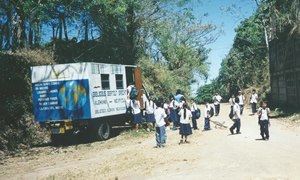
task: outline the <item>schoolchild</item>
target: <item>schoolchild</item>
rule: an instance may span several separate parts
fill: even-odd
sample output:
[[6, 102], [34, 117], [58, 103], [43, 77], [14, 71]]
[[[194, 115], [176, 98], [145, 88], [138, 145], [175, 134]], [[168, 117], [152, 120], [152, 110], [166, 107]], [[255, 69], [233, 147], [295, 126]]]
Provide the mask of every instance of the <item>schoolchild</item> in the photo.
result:
[[235, 103], [233, 109], [233, 115], [234, 113], [233, 120], [234, 124], [230, 127], [230, 130], [231, 134], [234, 134], [234, 130], [237, 129], [236, 132], [236, 134], [240, 134], [241, 121], [240, 117], [240, 113], [239, 98], [237, 98], [239, 97], [235, 98]]
[[142, 123], [142, 117], [140, 104], [138, 100], [137, 99], [134, 99], [130, 100], [130, 105], [132, 109], [133, 119], [133, 124], [135, 127], [136, 132], [138, 132], [138, 130], [140, 127]]
[[250, 97], [250, 101], [252, 109], [252, 114], [254, 115], [256, 112], [256, 107], [257, 109], [256, 105], [257, 107], [258, 96], [255, 89], [254, 90], [253, 88], [252, 93]]
[[[192, 114], [190, 110], [188, 110], [187, 105], [185, 102], [182, 107], [182, 108], [179, 113], [180, 117], [180, 129], [179, 134], [181, 135], [181, 139], [179, 144], [186, 143], [190, 143], [187, 139], [188, 136], [192, 134], [192, 131], [190, 123], [190, 119], [192, 116]], [[184, 142], [183, 139], [183, 138], [185, 138]]]
[[222, 99], [222, 97], [217, 93], [216, 92], [214, 97], [213, 95], [213, 99], [215, 108], [215, 112], [216, 116], [218, 116], [220, 111], [220, 103]]
[[174, 97], [175, 101], [176, 100], [179, 104], [183, 96], [184, 98], [184, 95], [183, 95], [181, 90], [179, 89], [177, 89], [176, 94]]
[[269, 140], [269, 129], [270, 123], [269, 116], [270, 110], [267, 106], [267, 102], [265, 101], [263, 101], [260, 108], [259, 108], [258, 112], [258, 116], [259, 118], [258, 123], [260, 126], [260, 133], [263, 140]]
[[231, 120], [233, 117], [233, 109], [235, 102], [235, 97], [233, 94], [229, 100], [230, 107], [230, 111], [229, 116]]
[[161, 148], [165, 147], [166, 143], [166, 134], [165, 119], [167, 116], [163, 107], [163, 102], [158, 100], [156, 103], [156, 108], [154, 112], [155, 119], [156, 137], [157, 148]]
[[169, 98], [170, 104], [169, 102], [170, 117], [171, 118], [169, 118], [172, 123], [173, 123], [173, 127], [172, 130], [176, 130], [176, 125], [180, 124], [179, 123], [179, 119], [176, 111], [177, 111], [179, 107], [179, 103], [175, 100], [173, 95], [170, 95]]
[[151, 131], [149, 130], [153, 129], [154, 126], [153, 126], [155, 122], [154, 111], [156, 108], [156, 106], [154, 102], [153, 103], [153, 98], [150, 98], [148, 102], [147, 100], [145, 103], [146, 116], [147, 126], [147, 131]]
[[245, 98], [242, 92], [240, 91], [239, 90], [239, 95], [238, 96], [239, 100], [240, 114], [241, 116], [243, 114], [244, 106], [244, 104]]
[[197, 124], [196, 111], [198, 108], [196, 104], [194, 99], [191, 99], [191, 106], [192, 120], [193, 129], [196, 130], [198, 130]]
[[204, 130], [210, 130], [210, 117], [211, 119], [210, 112], [212, 107], [210, 105], [208, 100], [205, 100], [204, 103], [205, 103], [205, 107], [203, 113], [204, 111]]

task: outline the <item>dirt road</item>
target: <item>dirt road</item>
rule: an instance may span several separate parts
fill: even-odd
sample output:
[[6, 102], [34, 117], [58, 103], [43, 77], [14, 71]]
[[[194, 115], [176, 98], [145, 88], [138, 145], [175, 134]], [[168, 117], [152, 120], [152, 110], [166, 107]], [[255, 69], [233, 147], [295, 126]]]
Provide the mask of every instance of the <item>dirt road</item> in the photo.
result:
[[[269, 141], [256, 140], [261, 138], [259, 134], [259, 129], [256, 116], [249, 116], [249, 109], [246, 109], [241, 121], [242, 125], [241, 130], [242, 134], [236, 135], [230, 135], [228, 130], [216, 129], [213, 125], [211, 131], [193, 131], [193, 135], [190, 138], [191, 144], [178, 145], [179, 139], [178, 131], [167, 131], [168, 138], [166, 148], [158, 149], [154, 148], [155, 144], [154, 133], [146, 133], [126, 132], [105, 142], [97, 142], [57, 148], [49, 146], [33, 148], [30, 152], [18, 154], [17, 156], [6, 159], [0, 163], [0, 179], [119, 179], [220, 179], [300, 179], [300, 127], [287, 124], [277, 120], [271, 120], [270, 137]], [[221, 104], [221, 115], [212, 119], [220, 122], [225, 121], [225, 125], [230, 126], [232, 123], [228, 118], [229, 105]], [[203, 127], [203, 118], [198, 120], [201, 130]]]

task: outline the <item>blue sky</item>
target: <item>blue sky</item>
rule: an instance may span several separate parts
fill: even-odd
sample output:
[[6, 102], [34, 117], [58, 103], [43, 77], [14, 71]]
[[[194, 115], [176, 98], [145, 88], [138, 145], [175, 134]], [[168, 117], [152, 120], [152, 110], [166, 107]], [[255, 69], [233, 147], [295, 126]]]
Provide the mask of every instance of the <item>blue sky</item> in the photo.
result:
[[208, 61], [211, 63], [208, 82], [209, 83], [212, 78], [213, 79], [217, 77], [222, 60], [228, 53], [232, 45], [234, 37], [235, 37], [235, 33], [234, 29], [238, 26], [241, 21], [250, 16], [254, 13], [256, 9], [256, 5], [255, 0], [205, 0], [207, 1], [202, 0], [200, 6], [194, 9], [196, 16], [202, 15], [208, 12], [208, 16], [204, 19], [204, 22], [208, 22], [216, 25], [218, 29], [223, 31], [215, 42], [205, 47], [212, 49], [210, 50]]

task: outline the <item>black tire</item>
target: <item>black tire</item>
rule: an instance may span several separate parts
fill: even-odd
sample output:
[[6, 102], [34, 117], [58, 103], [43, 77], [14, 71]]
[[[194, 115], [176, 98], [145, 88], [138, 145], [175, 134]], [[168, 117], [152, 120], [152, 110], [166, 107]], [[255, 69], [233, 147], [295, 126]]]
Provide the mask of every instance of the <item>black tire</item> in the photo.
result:
[[110, 138], [111, 134], [111, 127], [109, 123], [105, 121], [100, 123], [99, 124], [97, 128], [96, 135], [96, 140], [108, 140]]

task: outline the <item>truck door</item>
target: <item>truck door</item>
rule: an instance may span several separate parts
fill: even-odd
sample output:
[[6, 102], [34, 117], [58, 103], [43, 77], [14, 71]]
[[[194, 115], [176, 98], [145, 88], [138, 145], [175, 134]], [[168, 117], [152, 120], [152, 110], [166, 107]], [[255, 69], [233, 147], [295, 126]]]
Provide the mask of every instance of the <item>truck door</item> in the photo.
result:
[[143, 107], [144, 109], [144, 104], [142, 96], [144, 92], [142, 78], [142, 69], [139, 67], [126, 67], [126, 79], [127, 87], [131, 82], [135, 82], [135, 85], [139, 92], [137, 99], [139, 100], [142, 109]]
[[143, 107], [144, 109], [144, 102], [142, 96], [144, 92], [142, 82], [142, 69], [139, 67], [137, 67], [133, 69], [134, 71], [134, 75], [135, 85], [139, 91], [139, 93], [137, 98], [139, 101], [142, 109]]

